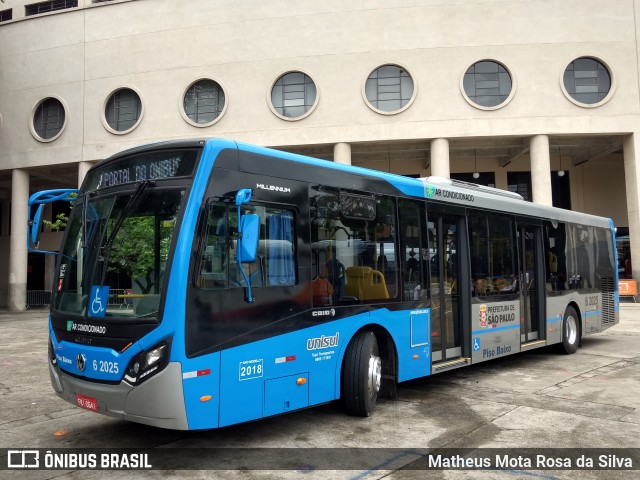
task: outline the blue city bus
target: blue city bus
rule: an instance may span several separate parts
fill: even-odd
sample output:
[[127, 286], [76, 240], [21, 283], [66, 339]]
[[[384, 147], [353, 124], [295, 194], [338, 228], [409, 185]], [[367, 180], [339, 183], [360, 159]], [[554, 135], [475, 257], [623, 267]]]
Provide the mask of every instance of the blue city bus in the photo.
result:
[[379, 396], [395, 397], [397, 383], [551, 345], [567, 354], [575, 353], [583, 336], [606, 329], [619, 321], [614, 227], [609, 219], [529, 203], [513, 193], [438, 177], [414, 179], [219, 139], [164, 142], [132, 149], [93, 165], [79, 190], [45, 191], [32, 195], [28, 244], [37, 251], [44, 205], [59, 200], [73, 201], [54, 275], [49, 322], [49, 371], [54, 392], [71, 404], [112, 417], [170, 429], [191, 430], [218, 428], [340, 400], [349, 414], [369, 417]]

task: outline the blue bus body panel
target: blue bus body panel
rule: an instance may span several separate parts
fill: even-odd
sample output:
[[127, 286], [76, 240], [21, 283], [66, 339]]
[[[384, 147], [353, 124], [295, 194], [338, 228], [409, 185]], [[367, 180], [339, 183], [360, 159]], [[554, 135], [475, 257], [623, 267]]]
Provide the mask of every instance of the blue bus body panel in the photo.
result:
[[182, 361], [182, 368], [183, 389], [189, 429], [209, 429], [218, 427], [218, 412], [220, 401], [220, 352]]
[[[297, 408], [328, 402], [340, 397], [337, 390], [336, 375], [350, 337], [348, 329], [369, 323], [369, 314], [366, 313], [248, 344], [222, 351], [220, 384], [221, 388], [220, 427], [259, 418], [266, 416], [265, 410], [280, 414], [284, 411], [286, 398], [295, 399]], [[283, 395], [280, 413], [276, 405], [277, 399], [265, 394]], [[296, 385], [296, 380], [303, 377], [308, 381], [302, 385]], [[305, 400], [301, 399], [301, 386], [308, 393]], [[269, 384], [267, 382], [284, 378], [288, 380]], [[279, 385], [282, 389], [279, 393], [273, 385]]]
[[[191, 359], [187, 358], [185, 352], [185, 329], [186, 293], [189, 280], [188, 275], [192, 244], [200, 209], [215, 160], [220, 152], [225, 149], [237, 149], [235, 142], [216, 139], [207, 142], [204, 147], [185, 209], [183, 220], [176, 243], [174, 259], [168, 284], [163, 320], [160, 327], [140, 341], [144, 348], [149, 348], [163, 338], [173, 334], [173, 339], [170, 360], [182, 363], [183, 384], [189, 429], [217, 428], [219, 393], [211, 386], [218, 382], [220, 363], [219, 353]], [[209, 370], [209, 374], [192, 377], [193, 372]], [[212, 396], [211, 400], [205, 401], [199, 400], [204, 396]]]
[[[235, 149], [237, 145], [233, 142], [216, 139], [205, 144], [189, 196], [176, 244], [167, 291], [163, 320], [159, 328], [140, 340], [141, 346], [146, 350], [173, 333], [173, 340], [170, 361], [186, 362], [184, 346], [185, 342], [184, 318], [186, 307], [186, 294], [188, 282], [189, 264], [191, 260], [191, 251], [195, 229], [204, 195], [212, 168], [215, 160], [220, 151], [230, 148]], [[176, 328], [177, 324], [181, 328]]]
[[[142, 351], [138, 341], [132, 345], [122, 353], [117, 352], [111, 349], [102, 347], [95, 347], [65, 341], [57, 342], [50, 320], [49, 323], [49, 334], [58, 366], [63, 370], [77, 376], [93, 380], [108, 381], [119, 381], [123, 378], [126, 368], [133, 357]], [[83, 356], [84, 369], [80, 371], [78, 359], [78, 354]]]
[[340, 398], [340, 372], [346, 348], [354, 334], [363, 327], [372, 325], [385, 328], [390, 334], [397, 348], [399, 368], [398, 380], [403, 381], [430, 375], [429, 309], [390, 312], [384, 308], [373, 312], [361, 314], [222, 351], [220, 382], [220, 427], [248, 421], [305, 407], [328, 402]]

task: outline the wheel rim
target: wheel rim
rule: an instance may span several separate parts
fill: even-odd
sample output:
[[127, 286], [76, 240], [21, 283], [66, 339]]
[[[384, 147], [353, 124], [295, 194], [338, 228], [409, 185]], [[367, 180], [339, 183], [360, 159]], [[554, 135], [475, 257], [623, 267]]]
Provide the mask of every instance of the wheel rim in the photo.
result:
[[575, 344], [577, 337], [577, 323], [574, 317], [570, 315], [566, 318], [565, 331], [566, 337], [569, 344]]
[[371, 355], [369, 360], [368, 377], [368, 389], [370, 397], [372, 397], [377, 394], [380, 389], [381, 383], [381, 360], [379, 356]]

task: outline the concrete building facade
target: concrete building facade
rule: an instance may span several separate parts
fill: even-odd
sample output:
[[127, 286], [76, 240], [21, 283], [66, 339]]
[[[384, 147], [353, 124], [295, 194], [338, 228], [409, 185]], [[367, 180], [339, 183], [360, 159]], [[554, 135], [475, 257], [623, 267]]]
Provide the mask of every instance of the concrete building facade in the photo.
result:
[[[629, 236], [631, 256], [640, 259], [640, 84], [638, 43], [640, 0], [394, 0], [344, 1], [168, 0], [60, 0], [40, 2], [4, 0], [0, 6], [0, 247], [8, 261], [0, 263], [0, 306], [24, 310], [27, 289], [49, 289], [53, 262], [28, 256], [25, 245], [28, 194], [40, 189], [77, 186], [92, 163], [127, 148], [154, 141], [181, 138], [223, 137], [405, 175], [469, 179], [522, 193], [529, 200], [612, 218], [621, 233]], [[44, 234], [43, 243], [54, 248], [61, 234]], [[633, 278], [640, 278], [640, 260], [633, 269]]]

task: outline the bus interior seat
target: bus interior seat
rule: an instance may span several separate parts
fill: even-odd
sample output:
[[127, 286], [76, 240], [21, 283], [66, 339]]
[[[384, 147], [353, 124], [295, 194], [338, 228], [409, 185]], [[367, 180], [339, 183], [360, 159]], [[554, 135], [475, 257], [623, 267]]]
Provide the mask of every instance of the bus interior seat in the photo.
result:
[[379, 271], [366, 266], [353, 266], [346, 269], [347, 281], [345, 288], [345, 295], [357, 298], [359, 300], [389, 299], [389, 296], [384, 275]]

